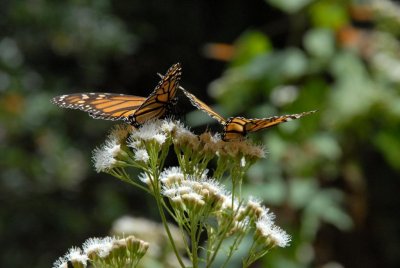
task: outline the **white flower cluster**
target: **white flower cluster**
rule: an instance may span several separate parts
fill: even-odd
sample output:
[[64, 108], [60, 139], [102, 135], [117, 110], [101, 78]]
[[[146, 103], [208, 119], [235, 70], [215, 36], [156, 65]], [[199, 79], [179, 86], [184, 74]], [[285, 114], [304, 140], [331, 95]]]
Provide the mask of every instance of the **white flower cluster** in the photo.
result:
[[203, 175], [199, 179], [192, 176], [185, 176], [182, 172], [179, 167], [172, 167], [161, 172], [161, 181], [163, 185], [162, 192], [163, 195], [169, 198], [174, 202], [183, 202], [182, 205], [186, 205], [190, 204], [200, 206], [212, 204], [215, 207], [221, 207], [227, 194], [223, 186], [216, 181], [208, 178]]
[[102, 258], [108, 256], [112, 248], [114, 243], [117, 240], [113, 237], [107, 237], [103, 238], [90, 238], [85, 241], [82, 246], [83, 247], [83, 251], [89, 256], [95, 254]]
[[72, 247], [64, 256], [59, 258], [53, 265], [53, 268], [68, 268], [68, 262], [71, 262], [72, 264], [77, 263], [81, 264], [85, 268], [89, 259], [87, 255], [83, 253], [81, 249], [76, 247]]
[[170, 139], [171, 135], [178, 129], [183, 127], [179, 121], [174, 121], [170, 119], [163, 120], [152, 120], [145, 123], [138, 129], [133, 130], [130, 134], [127, 143], [128, 147], [132, 148], [134, 155], [134, 160], [140, 163], [145, 164], [149, 163], [150, 157], [150, 149], [153, 148], [160, 152], [163, 146], [168, 146], [171, 144], [166, 144], [166, 141]]
[[161, 181], [163, 185], [171, 185], [178, 184], [183, 181], [185, 177], [183, 173], [182, 172], [180, 167], [171, 167], [169, 168], [164, 170], [160, 175], [160, 181]]
[[[83, 250], [77, 247], [69, 249], [68, 253], [61, 257], [53, 264], [53, 268], [69, 268], [68, 263], [71, 263], [73, 267], [87, 267], [88, 260], [89, 262], [96, 264], [102, 263], [102, 267], [107, 265], [107, 262], [114, 262], [113, 257], [114, 255], [118, 256], [120, 263], [124, 258], [126, 264], [137, 263], [146, 252], [148, 248], [149, 244], [132, 236], [127, 237], [122, 239], [118, 239], [114, 237], [96, 238], [90, 238], [85, 241], [82, 246]], [[118, 254], [113, 254], [113, 252], [118, 252]]]
[[129, 138], [131, 142], [131, 143], [127, 145], [135, 149], [138, 144], [136, 143], [141, 141], [145, 142], [154, 141], [160, 145], [164, 144], [166, 140], [167, 136], [168, 133], [163, 130], [162, 125], [164, 124], [164, 121], [158, 120], [152, 120], [143, 124], [140, 128], [136, 130], [131, 133]]
[[[196, 262], [197, 251], [200, 251], [200, 237], [202, 232], [206, 232], [207, 244], [205, 251], [212, 255], [217, 253], [223, 241], [228, 237], [232, 237], [234, 242], [229, 248], [229, 259], [240, 242], [246, 235], [253, 234], [255, 243], [254, 252], [248, 255], [260, 257], [274, 246], [285, 247], [290, 243], [290, 236], [274, 224], [274, 215], [257, 200], [253, 197], [246, 201], [241, 198], [241, 187], [244, 176], [249, 167], [258, 159], [265, 157], [264, 148], [245, 140], [227, 142], [223, 141], [219, 135], [213, 135], [208, 132], [196, 136], [180, 122], [167, 119], [168, 120], [152, 120], [145, 123], [137, 129], [128, 127], [115, 129], [109, 136], [104, 145], [94, 151], [93, 158], [97, 172], [107, 172], [148, 192], [156, 199], [161, 213], [163, 213], [165, 199], [169, 201], [169, 205], [166, 210], [177, 222], [184, 242], [188, 239], [183, 235], [187, 232], [195, 246], [187, 251], [192, 251], [192, 262]], [[58, 261], [54, 266], [59, 268], [74, 257], [76, 261], [82, 263], [88, 260], [100, 259], [110, 255], [110, 251], [118, 250], [122, 251], [126, 242], [109, 238], [102, 239], [94, 238], [85, 242], [83, 252], [76, 248]], [[171, 147], [180, 166], [164, 169], [164, 164]], [[142, 171], [137, 182], [125, 171], [124, 167], [136, 167]], [[228, 175], [231, 179], [232, 185], [232, 193], [227, 191], [223, 185], [217, 181]], [[211, 176], [207, 176], [209, 163], [213, 159], [218, 160]], [[141, 243], [137, 248], [148, 248]], [[251, 258], [246, 263], [254, 262]]]
[[[207, 177], [197, 178], [183, 174], [179, 167], [172, 167], [163, 171], [161, 176], [162, 188], [162, 194], [170, 200], [173, 207], [182, 215], [200, 215], [206, 218], [211, 215], [215, 216], [218, 222], [218, 226], [228, 226], [229, 230], [226, 235], [232, 235], [239, 232], [244, 234], [254, 228], [256, 237], [258, 241], [262, 241], [266, 246], [275, 247], [273, 246], [285, 247], [289, 245], [290, 240], [290, 236], [280, 228], [274, 224], [275, 215], [262, 205], [260, 201], [252, 197], [245, 203], [240, 202], [236, 199], [218, 182]], [[234, 219], [232, 222], [232, 215]]]
[[[194, 134], [180, 122], [169, 119], [163, 120], [152, 120], [145, 123], [138, 129], [127, 126], [117, 126], [108, 137], [104, 145], [94, 150], [92, 159], [97, 172], [107, 172], [117, 167], [124, 167], [128, 163], [134, 165], [137, 163], [142, 167], [147, 164], [151, 158], [152, 150], [159, 152], [164, 148], [169, 147], [172, 141], [177, 152], [182, 151], [186, 160], [190, 162], [192, 168], [199, 164], [195, 161], [203, 161], [205, 166], [199, 169], [200, 175], [204, 170], [206, 165], [213, 157], [237, 158], [243, 167], [248, 163], [254, 160], [265, 157], [264, 147], [254, 145], [247, 141], [231, 142], [226, 142], [222, 141], [219, 135], [212, 135], [207, 132], [198, 136]], [[132, 149], [133, 153], [129, 150], [128, 147]]]

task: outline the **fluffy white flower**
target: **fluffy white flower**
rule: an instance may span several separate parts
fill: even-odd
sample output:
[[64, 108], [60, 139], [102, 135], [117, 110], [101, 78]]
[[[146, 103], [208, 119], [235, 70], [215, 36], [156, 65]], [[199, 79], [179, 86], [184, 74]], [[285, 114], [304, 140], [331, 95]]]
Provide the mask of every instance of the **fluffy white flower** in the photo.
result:
[[55, 261], [53, 265], [53, 268], [68, 268], [68, 263], [67, 263], [68, 261], [63, 257], [61, 257]]
[[166, 138], [167, 138], [165, 134], [157, 134], [153, 136], [153, 140], [154, 140], [160, 145], [164, 144], [166, 140]]
[[89, 255], [93, 253], [97, 253], [99, 257], [103, 258], [107, 256], [111, 250], [115, 239], [111, 237], [107, 237], [103, 238], [90, 238], [85, 241], [82, 246], [85, 254]]
[[264, 230], [268, 230], [273, 224], [274, 226], [274, 218], [270, 217], [269, 214], [265, 214], [265, 215], [259, 218], [256, 222], [256, 227], [260, 229], [261, 231]]
[[157, 120], [150, 120], [152, 121], [148, 121], [141, 126], [138, 130], [132, 132], [130, 136], [130, 140], [133, 142], [139, 140], [143, 141], [147, 141], [154, 140], [155, 135], [164, 135], [161, 131], [161, 121]]
[[177, 188], [177, 192], [180, 196], [181, 195], [187, 194], [193, 192], [193, 189], [189, 186], [180, 186], [178, 187]]
[[203, 196], [194, 192], [189, 192], [191, 193], [184, 194], [180, 197], [182, 197], [182, 201], [189, 207], [192, 206], [204, 206], [205, 204], [204, 199], [203, 201]]
[[149, 156], [146, 150], [142, 149], [139, 149], [135, 151], [135, 153], [134, 157], [136, 161], [138, 161], [142, 162], [147, 163], [149, 159]]
[[222, 209], [226, 209], [234, 211], [237, 211], [240, 204], [237, 198], [234, 198], [233, 203], [232, 205], [232, 194], [226, 195], [226, 198], [223, 199]]
[[127, 146], [132, 148], [135, 149], [140, 149], [142, 146], [143, 148], [142, 143], [142, 142], [138, 140], [134, 140], [130, 139], [127, 142]]
[[247, 216], [251, 216], [257, 220], [266, 217], [271, 221], [275, 220], [275, 216], [271, 211], [270, 213], [269, 208], [266, 208], [259, 199], [252, 196], [251, 195], [249, 199], [247, 202], [246, 206], [246, 210]]
[[275, 245], [281, 247], [288, 247], [291, 240], [290, 234], [289, 236], [284, 230], [274, 224], [272, 219], [268, 216], [269, 214], [260, 218], [256, 223], [256, 227], [260, 234], [265, 238], [269, 238], [271, 243], [275, 246]]
[[64, 256], [65, 260], [72, 262], [74, 262], [81, 263], [85, 268], [87, 264], [87, 262], [89, 259], [87, 255], [86, 254], [82, 254], [82, 250], [81, 249], [76, 247], [73, 247], [69, 249], [68, 253]]
[[139, 176], [139, 180], [140, 180], [144, 183], [148, 185], [151, 185], [151, 181], [149, 177], [146, 173], [140, 173]]
[[113, 168], [117, 162], [115, 158], [121, 151], [121, 149], [120, 145], [118, 141], [115, 137], [110, 136], [103, 146], [99, 148], [97, 148], [93, 151], [93, 155], [92, 157], [96, 171], [99, 172], [106, 171]]
[[163, 184], [170, 185], [174, 183], [180, 183], [183, 179], [184, 181], [184, 175], [182, 172], [180, 167], [171, 167], [169, 168], [164, 170], [160, 175], [160, 179]]
[[204, 188], [214, 195], [225, 195], [227, 194], [225, 189], [224, 186], [217, 181], [213, 179], [208, 179], [202, 178], [201, 182], [203, 187]]
[[176, 196], [177, 194], [177, 189], [163, 189], [162, 194], [167, 197], [172, 198]]
[[203, 196], [194, 192], [192, 192], [182, 195], [182, 198], [185, 199], [192, 201], [201, 201], [203, 200]]
[[169, 134], [170, 133], [178, 126], [178, 127], [180, 126], [180, 122], [179, 121], [175, 121], [170, 119], [165, 119], [164, 121], [163, 119], [161, 126], [161, 130], [165, 133]]
[[284, 231], [284, 230], [279, 227], [275, 225], [272, 228], [271, 232], [270, 237], [274, 243], [275, 244], [280, 247], [286, 247], [290, 245], [291, 240], [291, 236]]

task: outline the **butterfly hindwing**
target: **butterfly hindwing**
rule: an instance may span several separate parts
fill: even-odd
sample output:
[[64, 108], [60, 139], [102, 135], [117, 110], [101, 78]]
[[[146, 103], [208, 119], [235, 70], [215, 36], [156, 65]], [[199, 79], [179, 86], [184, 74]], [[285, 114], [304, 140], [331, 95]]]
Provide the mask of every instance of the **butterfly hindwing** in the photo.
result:
[[62, 95], [53, 98], [51, 102], [61, 107], [65, 108], [76, 109], [88, 112], [90, 116], [96, 119], [115, 120], [127, 120], [130, 115], [131, 115], [142, 105], [146, 98], [138, 96], [120, 94], [104, 93], [77, 93], [75, 94]]

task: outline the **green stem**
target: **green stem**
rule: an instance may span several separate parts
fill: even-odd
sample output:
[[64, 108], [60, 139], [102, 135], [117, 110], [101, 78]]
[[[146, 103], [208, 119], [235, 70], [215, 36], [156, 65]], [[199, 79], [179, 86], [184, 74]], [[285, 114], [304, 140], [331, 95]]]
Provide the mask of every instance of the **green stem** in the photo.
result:
[[154, 199], [156, 199], [157, 206], [159, 210], [160, 215], [162, 220], [163, 225], [166, 231], [171, 244], [178, 261], [182, 268], [185, 268], [185, 266], [181, 258], [177, 249], [174, 241], [167, 223], [166, 218], [164, 212], [160, 203], [160, 196], [158, 196]]
[[192, 221], [191, 224], [191, 236], [192, 254], [192, 262], [193, 268], [197, 268], [198, 266], [198, 251], [196, 235], [197, 231], [197, 221]]
[[143, 190], [149, 194], [153, 195], [153, 194], [149, 189], [142, 185], [133, 181], [130, 177], [125, 170], [125, 169], [122, 168], [122, 173], [121, 177], [117, 177], [120, 179], [126, 182]]
[[236, 250], [237, 246], [239, 240], [240, 242], [240, 235], [238, 235], [235, 239], [235, 240], [231, 246], [230, 249], [228, 256], [225, 261], [223, 265], [222, 264], [222, 268], [226, 266], [231, 258], [233, 253]]
[[206, 267], [207, 268], [211, 267], [211, 265], [215, 259], [222, 244], [226, 235], [226, 234], [229, 230], [231, 226], [234, 219], [234, 217], [232, 217], [227, 227], [226, 227], [224, 232], [223, 232], [219, 235], [217, 235], [218, 239], [218, 243], [207, 264]]
[[[186, 234], [189, 233], [189, 231], [186, 227], [186, 226], [182, 224], [184, 220], [181, 217], [179, 221], [179, 219], [176, 221], [178, 224], [179, 229], [181, 233], [181, 236], [185, 246], [188, 257], [189, 256], [191, 255], [190, 250], [189, 244], [188, 243]], [[185, 232], [186, 230], [186, 233]]]
[[237, 214], [238, 214], [239, 210], [242, 205], [243, 201], [240, 201], [236, 210], [236, 212], [235, 210], [232, 216], [231, 214], [230, 220], [222, 233], [218, 234], [217, 236], [219, 241], [215, 250], [214, 251], [212, 256], [210, 260], [207, 264], [206, 268], [209, 268], [215, 259], [220, 248], [224, 239], [225, 239], [227, 233], [230, 229], [234, 221]]
[[206, 225], [207, 239], [206, 257], [206, 264], [210, 263], [210, 259], [212, 254], [211, 255], [212, 249], [212, 245], [215, 240], [216, 235], [215, 234], [212, 227]]
[[165, 200], [161, 199], [162, 204], [164, 208], [165, 209], [166, 209], [169, 215], [173, 218], [175, 222], [178, 222], [178, 219], [171, 209], [170, 209], [164, 201]]
[[152, 183], [154, 191], [154, 196], [156, 200], [157, 207], [165, 230], [166, 230], [168, 238], [169, 239], [172, 246], [174, 252], [181, 267], [185, 268], [185, 266], [181, 258], [176, 246], [170, 230], [167, 222], [163, 208], [163, 205], [161, 201], [162, 197], [161, 195], [159, 177], [160, 173], [158, 165], [158, 151], [154, 149], [157, 146], [151, 146], [148, 149], [150, 157], [150, 164], [152, 172], [153, 181]]
[[252, 257], [253, 254], [252, 253], [254, 250], [256, 246], [256, 242], [254, 239], [250, 248], [249, 248], [246, 260], [243, 261], [243, 268], [247, 267], [253, 263], [254, 261]]

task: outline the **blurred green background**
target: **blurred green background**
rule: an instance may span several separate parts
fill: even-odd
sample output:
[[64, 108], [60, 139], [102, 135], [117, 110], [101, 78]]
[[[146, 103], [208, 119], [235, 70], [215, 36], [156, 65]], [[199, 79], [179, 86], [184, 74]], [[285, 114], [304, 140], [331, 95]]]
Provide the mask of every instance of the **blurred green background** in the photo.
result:
[[[142, 193], [109, 176], [95, 173], [91, 165], [91, 151], [103, 142], [114, 122], [90, 119], [84, 112], [60, 109], [48, 101], [55, 95], [78, 92], [113, 92], [147, 96], [158, 82], [157, 72], [162, 73], [176, 61], [183, 64], [182, 86], [210, 104], [224, 116], [262, 117], [318, 109], [318, 114], [249, 136], [256, 141], [265, 143], [268, 153], [267, 158], [257, 163], [249, 172], [244, 193], [262, 198], [277, 215], [277, 223], [293, 235], [292, 247], [275, 250], [254, 267], [320, 267], [329, 268], [352, 267], [400, 267], [400, 43], [400, 7], [388, 0], [368, 1], [323, 0], [185, 1], [140, 1], [80, 0], [60, 1], [0, 1], [0, 267], [48, 267], [71, 246], [78, 246], [89, 237], [107, 235], [114, 221], [125, 214], [159, 220], [152, 200]], [[179, 105], [186, 114], [186, 122], [198, 134], [208, 126], [215, 132], [222, 128], [205, 115], [195, 111], [183, 96]]]

